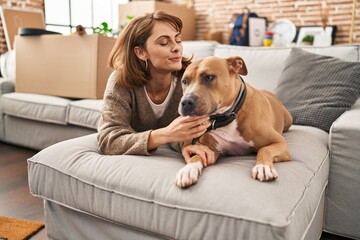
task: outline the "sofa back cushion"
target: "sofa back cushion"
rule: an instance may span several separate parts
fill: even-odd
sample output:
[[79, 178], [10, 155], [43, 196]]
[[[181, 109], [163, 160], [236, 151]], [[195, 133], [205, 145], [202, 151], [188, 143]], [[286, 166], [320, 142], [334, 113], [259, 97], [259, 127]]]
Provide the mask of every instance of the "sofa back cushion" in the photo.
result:
[[[292, 47], [247, 47], [233, 46], [220, 44], [215, 46], [214, 55], [220, 57], [239, 56], [243, 58], [248, 70], [248, 75], [244, 77], [244, 80], [256, 88], [261, 89], [265, 89], [274, 92], [283, 69], [285, 65], [285, 61], [289, 55]], [[303, 47], [304, 50], [315, 53], [339, 58], [348, 61], [359, 61], [359, 45], [337, 45], [329, 47]]]
[[215, 41], [184, 41], [182, 42], [183, 48], [183, 56], [188, 57], [193, 56], [193, 61], [195, 61], [201, 59], [205, 57], [213, 56], [214, 54], [214, 50], [217, 45], [219, 45], [219, 43]]

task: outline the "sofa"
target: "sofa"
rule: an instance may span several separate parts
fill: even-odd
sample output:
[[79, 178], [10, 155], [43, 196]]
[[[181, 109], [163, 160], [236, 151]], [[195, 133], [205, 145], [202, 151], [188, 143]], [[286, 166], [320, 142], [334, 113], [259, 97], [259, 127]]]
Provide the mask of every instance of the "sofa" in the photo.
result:
[[[216, 165], [205, 168], [197, 184], [187, 189], [181, 189], [175, 186], [175, 174], [185, 164], [181, 155], [167, 146], [161, 146], [150, 156], [117, 155], [108, 157], [97, 152], [96, 128], [100, 113], [102, 100], [76, 100], [44, 95], [13, 92], [12, 82], [1, 79], [0, 141], [40, 150], [37, 154], [28, 159], [28, 173], [30, 193], [44, 199], [45, 221], [48, 239], [319, 239], [322, 231], [360, 240], [360, 197], [359, 156], [358, 148], [360, 144], [360, 100], [358, 100], [333, 121], [328, 131], [315, 126], [295, 123], [285, 135], [293, 161], [275, 164], [280, 178], [270, 182], [261, 182], [253, 180], [250, 172], [255, 163], [255, 155], [237, 156], [228, 156], [220, 158]], [[248, 73], [244, 80], [257, 88], [276, 92], [289, 66], [289, 57], [295, 47], [242, 47], [226, 45], [208, 41], [185, 41], [184, 46], [184, 55], [194, 55], [194, 60], [209, 56], [226, 57], [236, 55], [241, 56], [247, 65]], [[360, 45], [336, 45], [329, 47], [301, 47], [304, 51], [333, 57], [358, 64], [360, 60]], [[293, 88], [283, 94], [301, 96], [303, 92], [292, 94]]]

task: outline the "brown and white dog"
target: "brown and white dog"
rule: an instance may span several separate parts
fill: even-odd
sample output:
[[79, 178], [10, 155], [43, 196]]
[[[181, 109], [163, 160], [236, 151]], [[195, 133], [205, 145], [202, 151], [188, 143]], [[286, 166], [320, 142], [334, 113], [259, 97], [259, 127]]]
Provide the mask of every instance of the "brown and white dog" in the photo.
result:
[[[212, 125], [204, 135], [192, 142], [205, 145], [215, 153], [215, 160], [221, 155], [242, 155], [252, 152], [257, 152], [256, 163], [252, 170], [252, 177], [260, 181], [266, 181], [275, 179], [279, 176], [272, 163], [290, 160], [287, 142], [281, 134], [289, 129], [292, 123], [292, 116], [281, 102], [270, 92], [263, 90], [258, 90], [243, 81], [240, 75], [247, 75], [246, 65], [241, 57], [220, 58], [216, 57], [208, 57], [190, 64], [185, 71], [182, 79], [183, 95], [179, 105], [179, 113], [183, 116], [197, 116], [210, 115]], [[176, 179], [176, 185], [180, 187], [187, 187], [196, 183], [203, 167], [201, 157], [195, 154], [177, 174]]]

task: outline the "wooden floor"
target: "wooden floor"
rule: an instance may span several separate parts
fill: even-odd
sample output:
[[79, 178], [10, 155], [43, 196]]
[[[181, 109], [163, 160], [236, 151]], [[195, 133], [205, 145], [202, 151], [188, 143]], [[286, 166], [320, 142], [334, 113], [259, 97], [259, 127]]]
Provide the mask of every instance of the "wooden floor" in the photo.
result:
[[[27, 175], [27, 164], [26, 159], [34, 155], [36, 151], [5, 144], [0, 141], [0, 216], [4, 216], [39, 221], [44, 221], [43, 205], [43, 201], [39, 198], [34, 197], [29, 193]], [[46, 229], [43, 229], [30, 239], [32, 240], [42, 240], [46, 239]]]
[[[27, 159], [37, 153], [36, 151], [7, 144], [0, 142], [0, 216], [5, 216], [9, 217], [40, 221], [44, 221], [43, 204], [42, 200], [33, 196], [29, 193], [27, 175]], [[320, 240], [350, 240], [347, 238], [332, 235], [324, 232]], [[46, 239], [46, 229], [44, 229], [31, 238], [31, 240], [42, 240]]]

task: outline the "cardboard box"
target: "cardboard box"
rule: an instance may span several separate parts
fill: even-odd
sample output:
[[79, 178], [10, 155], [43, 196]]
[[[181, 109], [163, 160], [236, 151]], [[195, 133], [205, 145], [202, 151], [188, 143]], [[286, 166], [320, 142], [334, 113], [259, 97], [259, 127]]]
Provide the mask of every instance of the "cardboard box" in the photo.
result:
[[178, 17], [182, 20], [183, 24], [182, 33], [182, 40], [194, 40], [195, 38], [196, 28], [195, 24], [196, 19], [195, 15], [195, 11], [193, 8], [189, 8], [184, 5], [163, 2], [157, 1], [131, 1], [126, 4], [119, 4], [119, 28], [126, 25], [129, 21], [128, 16], [141, 16], [147, 13], [150, 13], [159, 10], [163, 11], [170, 14]]
[[59, 35], [25, 36], [16, 36], [15, 40], [16, 58], [16, 78], [15, 91], [19, 92], [44, 94], [72, 98], [85, 98], [98, 99], [102, 98], [111, 69], [107, 67], [107, 62], [109, 54], [115, 43], [115, 38], [95, 34], [83, 36], [71, 35], [67, 36]]
[[39, 9], [23, 9], [14, 7], [0, 6], [0, 12], [2, 23], [4, 30], [5, 37], [8, 50], [14, 50], [14, 41], [15, 37], [18, 33], [19, 28], [34, 28], [45, 29], [45, 22], [44, 18], [43, 11]]
[[223, 32], [217, 31], [211, 31], [204, 34], [203, 39], [206, 40], [213, 41], [217, 41], [219, 43], [223, 43]]

